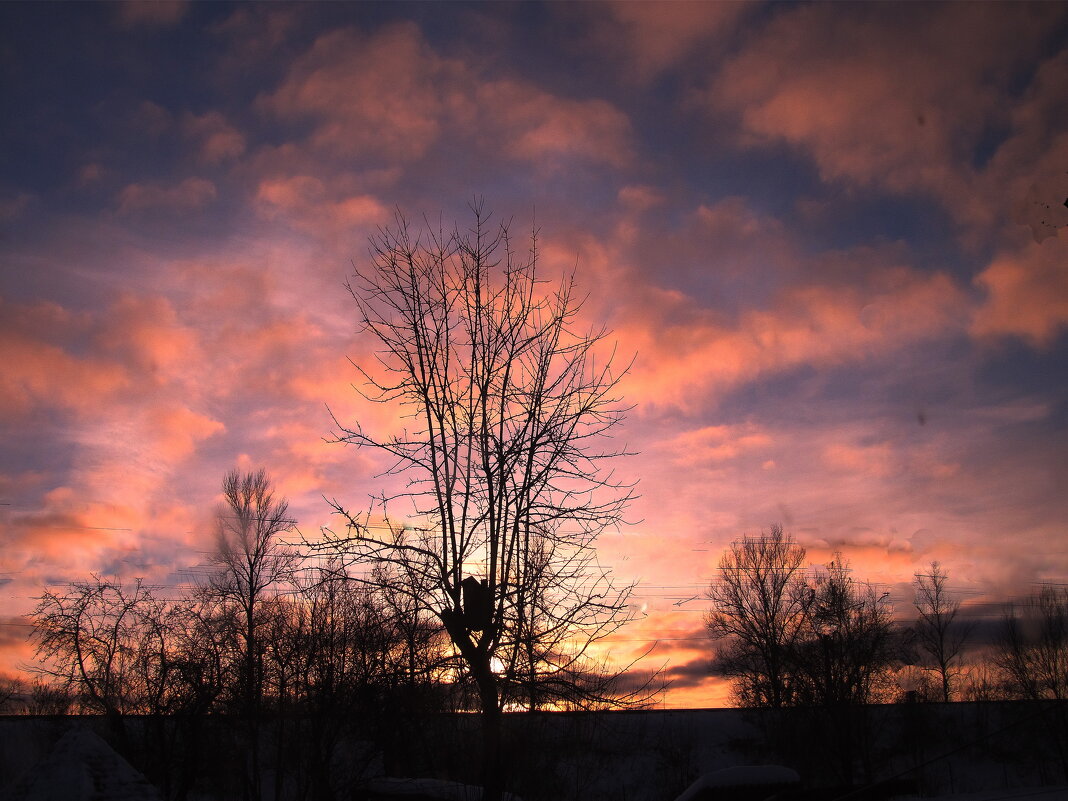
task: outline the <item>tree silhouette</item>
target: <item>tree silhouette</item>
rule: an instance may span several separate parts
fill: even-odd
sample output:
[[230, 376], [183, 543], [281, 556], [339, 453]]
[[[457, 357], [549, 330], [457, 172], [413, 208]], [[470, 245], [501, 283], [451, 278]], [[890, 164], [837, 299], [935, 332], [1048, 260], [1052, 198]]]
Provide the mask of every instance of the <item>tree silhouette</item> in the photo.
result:
[[948, 575], [936, 561], [931, 563], [929, 574], [917, 574], [915, 578], [916, 597], [915, 604], [919, 617], [913, 629], [916, 643], [926, 656], [927, 664], [920, 666], [925, 670], [935, 673], [939, 678], [941, 699], [948, 703], [952, 698], [955, 680], [962, 670], [961, 660], [964, 649], [973, 627], [957, 619], [961, 602], [949, 596], [947, 585]]
[[804, 625], [794, 649], [794, 659], [798, 667], [798, 699], [800, 703], [825, 706], [860, 705], [884, 699], [889, 686], [889, 670], [899, 652], [896, 641], [892, 607], [886, 594], [880, 595], [870, 584], [854, 579], [839, 553], [825, 569], [808, 582], [804, 605]]
[[121, 716], [139, 710], [139, 699], [135, 693], [138, 653], [144, 641], [141, 623], [143, 605], [153, 603], [151, 595], [139, 579], [130, 587], [95, 575], [88, 581], [71, 583], [64, 592], [44, 591], [33, 613], [36, 656], [44, 665], [39, 671], [76, 696], [82, 709], [106, 716], [121, 728]]
[[259, 719], [263, 710], [265, 645], [264, 638], [274, 613], [278, 612], [270, 591], [292, 580], [299, 561], [298, 554], [280, 541], [280, 534], [293, 529], [293, 521], [288, 518], [288, 503], [285, 498], [276, 497], [272, 483], [264, 469], [253, 472], [230, 471], [223, 480], [224, 506], [218, 511], [214, 552], [209, 559], [216, 567], [202, 591], [205, 598], [218, 600], [233, 622], [239, 654], [238, 679], [235, 696], [231, 699], [247, 725], [249, 745], [244, 776], [244, 793], [249, 798], [260, 798]]
[[207, 596], [217, 599], [232, 610], [236, 618], [236, 632], [240, 638], [241, 662], [237, 706], [243, 714], [252, 715], [258, 712], [263, 691], [262, 649], [261, 632], [269, 622], [269, 590], [291, 580], [298, 564], [298, 555], [280, 541], [279, 534], [293, 529], [293, 521], [288, 518], [288, 502], [283, 498], [276, 498], [272, 483], [264, 469], [244, 474], [234, 469], [223, 480], [224, 507], [219, 510], [216, 521], [215, 550], [209, 559], [215, 567], [204, 590]]
[[1014, 605], [1008, 608], [995, 654], [995, 662], [1007, 675], [1020, 696], [1036, 700], [1049, 699], [1060, 701], [1068, 699], [1068, 587], [1045, 586], [1026, 600], [1020, 610]]
[[806, 551], [776, 524], [766, 536], [744, 538], [730, 547], [720, 560], [718, 577], [707, 592], [714, 605], [705, 620], [709, 631], [721, 644], [716, 660], [717, 671], [734, 681], [736, 697], [742, 705], [780, 707], [791, 704], [795, 688], [792, 676], [794, 651], [803, 630], [805, 610], [803, 587]]
[[[607, 440], [624, 416], [611, 354], [599, 356], [604, 331], [579, 332], [578, 308], [572, 280], [551, 288], [538, 274], [537, 236], [532, 234], [525, 255], [514, 251], [507, 224], [493, 224], [480, 203], [474, 204], [471, 230], [425, 229], [417, 234], [402, 216], [371, 240], [371, 263], [356, 272], [349, 286], [363, 328], [379, 346], [378, 365], [361, 365], [369, 400], [397, 405], [411, 428], [385, 437], [339, 423], [339, 441], [380, 451], [391, 460], [390, 472], [408, 480], [397, 494], [380, 498], [383, 510], [402, 497], [412, 504], [410, 525], [378, 525], [334, 502], [348, 526], [331, 544], [348, 557], [391, 570], [392, 589], [435, 611], [477, 689], [482, 720], [485, 798], [500, 798], [499, 732], [503, 692], [517, 673], [533, 619], [539, 619], [537, 658], [541, 664], [573, 664], [573, 656], [626, 621], [630, 587], [616, 587], [595, 560], [594, 541], [604, 528], [619, 523], [632, 489], [601, 469], [605, 460], [621, 452]], [[544, 682], [546, 701], [557, 692]]]

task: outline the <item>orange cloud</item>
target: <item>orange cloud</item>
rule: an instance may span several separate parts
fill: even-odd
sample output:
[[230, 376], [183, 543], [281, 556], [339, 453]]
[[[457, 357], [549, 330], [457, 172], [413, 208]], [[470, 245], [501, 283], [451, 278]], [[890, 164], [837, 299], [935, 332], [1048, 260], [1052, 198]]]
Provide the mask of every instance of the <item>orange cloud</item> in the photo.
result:
[[965, 296], [949, 277], [943, 274], [926, 275], [904, 268], [888, 268], [869, 273], [867, 286], [802, 286], [781, 291], [771, 308], [744, 311], [733, 326], [707, 311], [698, 310], [682, 295], [646, 293], [642, 308], [632, 308], [617, 333], [626, 350], [635, 349], [641, 356], [627, 381], [627, 396], [655, 406], [684, 405], [733, 387], [759, 375], [804, 365], [831, 366], [885, 354], [956, 327], [965, 310]]

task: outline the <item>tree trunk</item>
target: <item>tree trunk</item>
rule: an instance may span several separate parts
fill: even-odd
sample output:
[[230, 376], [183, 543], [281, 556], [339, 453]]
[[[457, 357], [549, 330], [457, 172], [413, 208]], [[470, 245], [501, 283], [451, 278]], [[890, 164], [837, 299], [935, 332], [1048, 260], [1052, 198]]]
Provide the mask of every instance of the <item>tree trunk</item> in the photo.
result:
[[501, 752], [501, 730], [502, 714], [500, 710], [496, 677], [489, 667], [487, 658], [487, 664], [479, 669], [475, 677], [479, 688], [481, 706], [482, 752], [482, 780], [483, 786], [482, 801], [501, 801], [503, 792], [503, 782]]

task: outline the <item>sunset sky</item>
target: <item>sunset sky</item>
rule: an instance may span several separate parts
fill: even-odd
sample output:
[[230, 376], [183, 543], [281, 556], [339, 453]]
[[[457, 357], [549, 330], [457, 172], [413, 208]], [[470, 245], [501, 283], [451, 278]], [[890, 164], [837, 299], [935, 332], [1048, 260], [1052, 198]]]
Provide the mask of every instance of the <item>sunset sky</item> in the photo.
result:
[[708, 676], [703, 595], [724, 546], [779, 522], [805, 546], [814, 565], [841, 549], [858, 576], [885, 585], [905, 614], [913, 575], [938, 559], [968, 604], [999, 601], [1068, 576], [1068, 8], [1067, 4], [600, 4], [0, 4], [0, 673], [30, 659], [25, 615], [43, 589], [97, 572], [168, 586], [188, 581], [206, 557], [223, 474], [232, 467], [268, 469], [305, 533], [333, 523], [325, 496], [363, 509], [383, 466], [372, 455], [330, 443], [333, 413], [370, 429], [391, 424], [391, 410], [367, 405], [350, 387], [371, 345], [357, 337], [354, 305], [343, 286], [354, 264], [367, 264], [367, 237], [401, 211], [465, 225], [473, 196], [522, 233], [537, 221], [546, 276], [576, 271], [589, 325], [606, 325], [634, 366], [623, 385], [632, 409], [620, 437], [638, 455], [618, 461], [618, 473], [641, 481], [630, 527], [603, 536], [601, 554], [623, 580], [639, 579], [638, 620], [615, 638], [619, 661], [654, 646], [647, 665], [665, 665], [673, 707], [723, 703], [723, 687]]

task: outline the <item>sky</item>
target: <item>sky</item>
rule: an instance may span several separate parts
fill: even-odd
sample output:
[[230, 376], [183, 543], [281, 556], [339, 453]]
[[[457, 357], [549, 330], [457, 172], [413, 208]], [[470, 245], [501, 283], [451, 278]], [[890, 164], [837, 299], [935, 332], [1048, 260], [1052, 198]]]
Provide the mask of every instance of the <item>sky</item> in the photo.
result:
[[1068, 577], [1068, 102], [1068, 6], [1063, 4], [403, 3], [158, 3], [0, 4], [0, 671], [13, 671], [32, 657], [25, 615], [43, 590], [96, 573], [172, 586], [195, 574], [211, 547], [212, 522], [227, 470], [267, 468], [304, 533], [334, 524], [327, 497], [359, 510], [382, 485], [376, 456], [332, 443], [332, 419], [388, 428], [392, 412], [359, 398], [353, 364], [372, 356], [343, 283], [368, 257], [368, 236], [403, 215], [465, 226], [475, 197], [520, 233], [538, 227], [544, 275], [576, 274], [588, 325], [605, 327], [633, 366], [622, 385], [631, 410], [617, 436], [635, 455], [618, 460], [617, 472], [640, 482], [627, 527], [603, 535], [599, 554], [621, 581], [639, 580], [632, 623], [613, 638], [612, 658], [621, 664], [641, 652], [672, 681], [667, 706], [722, 705], [726, 688], [709, 674], [704, 593], [728, 544], [781, 523], [820, 565], [840, 550], [857, 576], [883, 586], [907, 615], [914, 575], [939, 560], [957, 594], [976, 609]]

